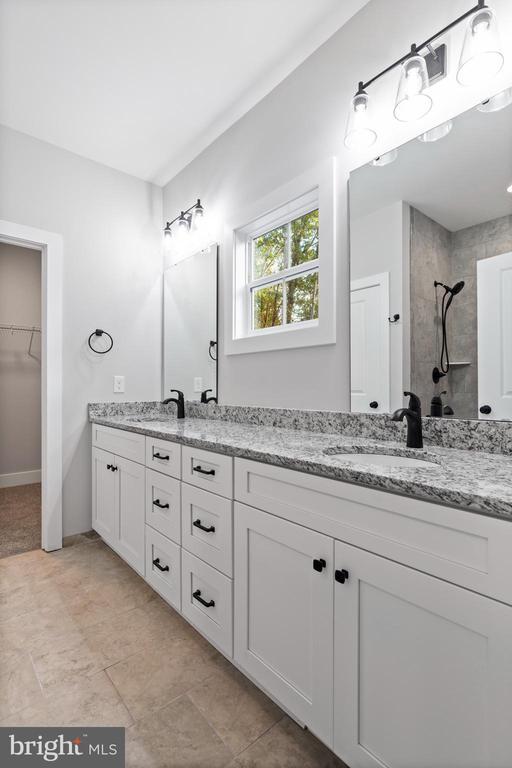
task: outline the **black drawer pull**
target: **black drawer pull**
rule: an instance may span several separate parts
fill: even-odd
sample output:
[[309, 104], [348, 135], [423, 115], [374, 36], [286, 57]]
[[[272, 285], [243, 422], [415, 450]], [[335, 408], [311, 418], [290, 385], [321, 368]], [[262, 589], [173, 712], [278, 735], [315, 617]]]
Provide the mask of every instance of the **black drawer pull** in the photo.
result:
[[162, 504], [159, 499], [155, 499], [153, 502], [153, 505], [156, 506], [161, 509], [168, 509], [170, 505], [167, 503]]
[[112, 470], [112, 466], [111, 464], [107, 464], [106, 466], [107, 470]]
[[314, 559], [313, 562], [313, 566], [314, 570], [321, 573], [326, 566], [326, 563], [325, 559], [320, 558], [322, 559]]
[[205, 532], [210, 533], [216, 532], [215, 531], [215, 526], [208, 526], [210, 527], [203, 526], [200, 519], [198, 519], [193, 521], [193, 526], [194, 526]]
[[116, 472], [114, 471], [118, 471], [118, 467], [114, 465], [111, 465], [111, 471]]
[[214, 600], [206, 601], [201, 597], [201, 592], [200, 590], [196, 590], [192, 595], [192, 597], [202, 604], [204, 606], [208, 608], [210, 607], [214, 607], [215, 606], [215, 602]]
[[216, 473], [214, 469], [207, 470], [203, 469], [200, 465], [196, 466], [193, 466], [193, 471], [196, 472], [206, 475], [214, 476]]
[[170, 570], [169, 565], [163, 566], [160, 563], [160, 559], [156, 557], [153, 561], [153, 565], [154, 565], [162, 572], [169, 572]]
[[346, 569], [343, 569], [339, 570], [335, 570], [335, 580], [339, 583], [344, 584], [349, 578], [349, 573]]
[[153, 458], [159, 459], [162, 460], [170, 460], [170, 456], [168, 455], [163, 455], [159, 453], [153, 453]]

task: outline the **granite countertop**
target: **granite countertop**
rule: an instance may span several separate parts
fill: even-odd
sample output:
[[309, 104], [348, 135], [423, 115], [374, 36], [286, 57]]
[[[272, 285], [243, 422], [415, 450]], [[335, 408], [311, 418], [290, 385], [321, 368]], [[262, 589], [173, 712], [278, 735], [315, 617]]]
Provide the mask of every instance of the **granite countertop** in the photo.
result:
[[[123, 415], [91, 415], [91, 422], [122, 429], [232, 456], [256, 460], [274, 465], [439, 503], [512, 520], [512, 456], [473, 450], [462, 450], [427, 444], [423, 450], [407, 450], [403, 443], [367, 438], [349, 437], [342, 434], [310, 431], [190, 417], [179, 421], [172, 416], [136, 415], [132, 413]], [[437, 467], [403, 468], [349, 463], [336, 454], [336, 450], [352, 453], [389, 453], [423, 459], [436, 463]]]

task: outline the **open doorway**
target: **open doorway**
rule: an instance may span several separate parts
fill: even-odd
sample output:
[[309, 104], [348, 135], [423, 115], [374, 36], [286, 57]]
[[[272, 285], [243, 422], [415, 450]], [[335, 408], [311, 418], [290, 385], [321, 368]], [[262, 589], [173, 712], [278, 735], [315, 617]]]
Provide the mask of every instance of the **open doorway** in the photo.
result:
[[[40, 470], [41, 476], [40, 491], [41, 495], [40, 510], [40, 546], [47, 551], [58, 549], [62, 546], [62, 327], [62, 289], [63, 249], [62, 238], [59, 234], [0, 219], [0, 243], [35, 252], [38, 256], [40, 267], [40, 326], [39, 345], [40, 367]], [[0, 323], [7, 324], [19, 321], [4, 319], [0, 310]], [[34, 338], [30, 350], [30, 337], [28, 341], [30, 352], [37, 354]], [[14, 307], [21, 312], [23, 306], [21, 302]], [[4, 536], [0, 520], [0, 542]], [[0, 424], [0, 439], [2, 439], [3, 424]], [[15, 472], [8, 472], [4, 474], [18, 474]], [[7, 307], [6, 302], [0, 308]]]
[[0, 242], [0, 519], [0, 558], [40, 548], [41, 544], [41, 374], [42, 350], [41, 313], [41, 287], [42, 255], [40, 250]]

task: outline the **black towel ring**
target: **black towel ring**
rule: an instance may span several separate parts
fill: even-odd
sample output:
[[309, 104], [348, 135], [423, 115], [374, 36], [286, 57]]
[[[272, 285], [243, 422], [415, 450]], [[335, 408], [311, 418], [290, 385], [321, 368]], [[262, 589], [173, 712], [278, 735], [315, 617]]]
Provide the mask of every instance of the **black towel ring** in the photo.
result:
[[[111, 351], [113, 347], [113, 339], [111, 335], [107, 332], [101, 329], [97, 329], [88, 337], [88, 345], [91, 350], [97, 354], [105, 354]], [[104, 335], [106, 335], [110, 340], [110, 345], [107, 349], [103, 350], [98, 350], [94, 348], [91, 342], [94, 337], [100, 337]]]

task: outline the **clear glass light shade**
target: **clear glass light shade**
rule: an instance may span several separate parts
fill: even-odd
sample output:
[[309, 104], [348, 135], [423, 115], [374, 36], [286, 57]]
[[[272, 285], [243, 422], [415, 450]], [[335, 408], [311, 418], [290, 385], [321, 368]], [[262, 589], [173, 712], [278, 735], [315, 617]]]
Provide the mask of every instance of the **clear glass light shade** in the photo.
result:
[[204, 210], [201, 205], [201, 207], [196, 207], [194, 211], [193, 218], [193, 222], [192, 226], [195, 231], [201, 231], [204, 227], [205, 219]]
[[504, 58], [501, 48], [495, 15], [491, 8], [482, 8], [474, 13], [469, 19], [457, 73], [457, 79], [459, 83], [466, 86], [480, 83], [497, 74], [502, 69]]
[[402, 65], [401, 74], [394, 113], [396, 119], [403, 122], [418, 120], [428, 113], [432, 106], [432, 98], [425, 92], [429, 85], [429, 80], [426, 63], [423, 57], [415, 55], [407, 59]]
[[164, 250], [169, 251], [172, 245], [172, 234], [171, 227], [167, 225], [164, 229], [163, 236]]
[[396, 160], [398, 156], [398, 149], [394, 149], [390, 151], [379, 156], [371, 161], [370, 165], [377, 167], [383, 167], [390, 164]]
[[344, 143], [348, 148], [355, 149], [368, 147], [373, 145], [377, 138], [377, 134], [371, 125], [371, 115], [369, 112], [369, 101], [367, 93], [358, 93], [353, 98], [351, 102], [347, 123]]
[[505, 108], [511, 104], [512, 104], [512, 88], [508, 88], [483, 102], [477, 106], [478, 111], [485, 113], [490, 113], [498, 111]]
[[451, 131], [453, 127], [453, 122], [450, 120], [434, 128], [419, 135], [418, 138], [421, 141], [425, 143], [431, 143], [439, 140], [447, 136]]
[[507, 189], [507, 192], [510, 194], [512, 194], [512, 184], [510, 184]]

